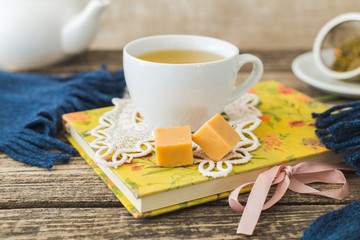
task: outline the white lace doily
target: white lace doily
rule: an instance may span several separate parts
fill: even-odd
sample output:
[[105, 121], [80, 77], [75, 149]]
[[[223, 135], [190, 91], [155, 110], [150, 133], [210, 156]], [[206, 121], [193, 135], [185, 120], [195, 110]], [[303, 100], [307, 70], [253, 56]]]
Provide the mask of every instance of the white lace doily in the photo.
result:
[[[133, 158], [144, 156], [154, 151], [154, 136], [153, 132], [141, 118], [137, 112], [134, 105], [130, 99], [122, 99], [114, 98], [112, 101], [115, 106], [112, 110], [103, 114], [99, 119], [99, 125], [90, 132], [96, 139], [89, 144], [95, 151], [95, 162], [102, 165], [116, 168], [126, 162], [131, 162]], [[212, 178], [227, 176], [231, 171], [234, 164], [242, 164], [247, 162], [252, 158], [249, 152], [256, 149], [259, 145], [258, 138], [251, 132], [261, 124], [259, 117], [263, 114], [255, 107], [259, 100], [257, 94], [247, 94], [225, 107], [223, 116], [227, 119], [231, 126], [237, 131], [241, 138], [236, 147], [221, 160], [216, 163], [208, 158], [198, 145], [193, 142], [194, 152], [194, 163], [199, 164], [198, 168], [200, 173], [205, 176], [214, 177]], [[107, 159], [112, 155], [111, 160]]]

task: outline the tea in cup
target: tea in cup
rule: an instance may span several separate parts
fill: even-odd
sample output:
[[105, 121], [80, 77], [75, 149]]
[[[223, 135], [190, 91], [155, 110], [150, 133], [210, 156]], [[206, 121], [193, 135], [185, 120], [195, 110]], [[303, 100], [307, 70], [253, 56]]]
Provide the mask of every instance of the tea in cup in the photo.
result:
[[215, 53], [196, 50], [176, 49], [172, 49], [170, 50], [160, 50], [149, 52], [143, 54], [138, 56], [138, 58], [144, 60], [153, 62], [175, 64], [184, 64], [197, 63], [210, 62], [220, 60], [224, 58], [224, 57], [220, 55]]
[[[160, 35], [142, 38], [132, 41], [124, 47], [123, 58], [124, 70], [126, 83], [132, 100], [135, 104], [137, 109], [149, 126], [153, 128], [189, 125], [192, 131], [196, 131], [200, 126], [217, 113], [223, 111], [224, 107], [248, 91], [261, 77], [263, 73], [263, 65], [260, 59], [250, 54], [239, 54], [239, 49], [234, 45], [225, 41], [209, 37], [190, 35]], [[241, 85], [235, 86], [236, 78], [239, 70], [245, 63], [251, 63], [253, 67], [250, 75]]]

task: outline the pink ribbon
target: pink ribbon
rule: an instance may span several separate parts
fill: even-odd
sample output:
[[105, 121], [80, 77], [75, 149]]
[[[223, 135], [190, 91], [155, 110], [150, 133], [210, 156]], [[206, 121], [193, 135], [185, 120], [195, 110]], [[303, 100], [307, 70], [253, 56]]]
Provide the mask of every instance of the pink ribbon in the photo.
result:
[[[238, 234], [252, 235], [259, 218], [262, 210], [266, 210], [272, 206], [282, 198], [288, 188], [294, 192], [318, 195], [332, 198], [340, 200], [346, 198], [350, 192], [349, 186], [342, 172], [338, 170], [355, 170], [351, 167], [346, 165], [325, 163], [307, 162], [303, 162], [293, 167], [283, 165], [275, 166], [264, 172], [259, 175], [255, 182], [247, 183], [240, 186], [233, 191], [232, 192], [229, 197], [229, 204], [232, 209], [239, 212], [243, 212], [237, 231]], [[314, 182], [333, 183], [340, 183], [344, 184], [341, 188], [324, 191], [319, 191], [305, 184]], [[245, 207], [238, 201], [238, 197], [240, 190], [245, 187], [252, 187], [247, 203]], [[270, 187], [276, 184], [278, 184], [272, 197], [265, 203]]]

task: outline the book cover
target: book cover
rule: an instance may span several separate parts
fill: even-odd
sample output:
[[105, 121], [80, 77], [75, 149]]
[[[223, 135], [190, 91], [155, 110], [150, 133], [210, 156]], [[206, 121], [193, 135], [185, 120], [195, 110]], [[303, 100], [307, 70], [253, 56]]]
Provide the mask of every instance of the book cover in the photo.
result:
[[[154, 152], [142, 158], [133, 159], [132, 163], [125, 164], [117, 168], [105, 168], [94, 163], [91, 158], [92, 150], [87, 144], [96, 138], [90, 135], [90, 130], [98, 126], [98, 118], [113, 107], [110, 107], [67, 114], [63, 116], [64, 122], [69, 133], [68, 140], [75, 146], [82, 156], [128, 210], [132, 214], [136, 217], [142, 217], [153, 216], [191, 206], [222, 198], [227, 197], [230, 191], [242, 183], [238, 180], [247, 182], [255, 180], [256, 176], [267, 168], [283, 163], [294, 164], [300, 161], [342, 161], [331, 152], [325, 148], [315, 134], [314, 120], [311, 116], [311, 112], [322, 112], [327, 109], [325, 105], [293, 89], [287, 87], [275, 81], [259, 82], [251, 91], [260, 97], [258, 108], [262, 113], [262, 123], [253, 133], [258, 137], [261, 144], [259, 148], [251, 152], [252, 158], [247, 164], [234, 165], [231, 173], [225, 178], [216, 179], [205, 177], [199, 173], [197, 165], [173, 168], [165, 168], [157, 166]], [[139, 206], [134, 206], [137, 199], [160, 202], [164, 198], [169, 199], [163, 207], [143, 211]], [[183, 195], [187, 196], [185, 200], [176, 198]], [[202, 186], [200, 191], [196, 191], [198, 186]], [[154, 196], [162, 196], [159, 198], [151, 198]]]

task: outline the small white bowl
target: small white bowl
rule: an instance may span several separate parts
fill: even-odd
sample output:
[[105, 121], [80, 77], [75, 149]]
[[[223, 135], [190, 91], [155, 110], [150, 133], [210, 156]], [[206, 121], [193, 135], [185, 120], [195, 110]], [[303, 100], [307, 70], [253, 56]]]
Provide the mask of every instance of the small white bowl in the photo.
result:
[[350, 71], [342, 72], [335, 71], [331, 69], [323, 62], [321, 49], [324, 39], [333, 28], [345, 22], [352, 21], [360, 21], [360, 13], [352, 12], [354, 13], [346, 13], [338, 16], [332, 19], [323, 26], [318, 33], [315, 39], [313, 46], [313, 51], [312, 49], [314, 60], [316, 65], [323, 74], [329, 77], [342, 80], [346, 79], [350, 80], [352, 79], [356, 79], [356, 77], [360, 76], [360, 66], [355, 69]]

